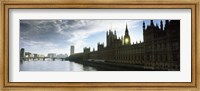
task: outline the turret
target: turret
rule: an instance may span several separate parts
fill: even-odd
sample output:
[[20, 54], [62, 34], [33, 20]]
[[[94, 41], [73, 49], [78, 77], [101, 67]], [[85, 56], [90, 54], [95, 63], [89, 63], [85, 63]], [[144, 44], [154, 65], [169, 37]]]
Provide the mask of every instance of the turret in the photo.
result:
[[158, 24], [156, 22], [156, 27], [158, 27]]
[[106, 33], [108, 37], [108, 30]]
[[122, 44], [124, 44], [124, 39], [122, 35], [121, 38]]
[[145, 31], [145, 22], [143, 20], [143, 31]]
[[169, 24], [169, 20], [165, 20], [167, 26]]
[[115, 29], [114, 34], [115, 39], [117, 39], [117, 36], [116, 31]]
[[154, 24], [152, 19], [151, 22], [151, 26], [154, 27]]
[[109, 30], [109, 35], [110, 35], [112, 31], [111, 32], [111, 27]]
[[167, 31], [169, 24], [169, 20], [165, 20], [165, 31]]
[[163, 32], [163, 23], [161, 19], [160, 23], [160, 27]]

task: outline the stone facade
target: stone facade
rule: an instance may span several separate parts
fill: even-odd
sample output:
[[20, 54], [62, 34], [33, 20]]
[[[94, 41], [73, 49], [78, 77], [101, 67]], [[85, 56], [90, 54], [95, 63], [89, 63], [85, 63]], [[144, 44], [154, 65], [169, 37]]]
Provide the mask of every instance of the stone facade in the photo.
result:
[[143, 65], [144, 67], [148, 67], [153, 69], [168, 70], [180, 70], [180, 20], [167, 20], [165, 21], [165, 25], [163, 27], [163, 23], [161, 20], [159, 26], [154, 24], [153, 20], [150, 20], [150, 25], [146, 26], [144, 21], [143, 24], [143, 37], [144, 41], [142, 42], [136, 43], [138, 42], [132, 44], [130, 43], [131, 37], [128, 33], [128, 26], [126, 25], [125, 33], [124, 37], [118, 38], [117, 39], [116, 31], [113, 33], [111, 30], [107, 31], [107, 35], [106, 40], [107, 45], [102, 44], [98, 43], [97, 47], [97, 51], [90, 51], [90, 49], [84, 49], [84, 52], [82, 53], [75, 54], [69, 57], [70, 60], [89, 60], [93, 59], [94, 60], [96, 59], [101, 60], [105, 60], [105, 62], [109, 62], [123, 64]]

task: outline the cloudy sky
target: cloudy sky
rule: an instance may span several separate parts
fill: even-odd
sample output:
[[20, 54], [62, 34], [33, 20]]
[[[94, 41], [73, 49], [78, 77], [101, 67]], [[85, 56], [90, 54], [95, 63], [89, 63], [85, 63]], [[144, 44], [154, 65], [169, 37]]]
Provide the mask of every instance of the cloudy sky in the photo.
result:
[[[131, 39], [132, 43], [138, 41], [143, 41], [143, 34], [142, 27], [143, 21], [148, 25], [150, 24], [150, 20], [20, 20], [20, 48], [25, 48], [25, 51], [27, 52], [42, 54], [46, 55], [49, 53], [63, 54], [67, 53], [69, 56], [70, 52], [70, 46], [73, 45], [75, 46], [75, 53], [82, 52], [84, 47], [90, 47], [92, 51], [93, 48], [97, 49], [97, 42], [104, 43], [105, 46], [106, 44], [106, 33], [109, 29], [116, 30], [118, 38], [124, 35], [125, 31], [126, 23], [128, 26], [129, 32]], [[160, 20], [154, 20], [154, 24], [156, 24], [160, 25]], [[164, 19], [163, 22], [165, 24]]]

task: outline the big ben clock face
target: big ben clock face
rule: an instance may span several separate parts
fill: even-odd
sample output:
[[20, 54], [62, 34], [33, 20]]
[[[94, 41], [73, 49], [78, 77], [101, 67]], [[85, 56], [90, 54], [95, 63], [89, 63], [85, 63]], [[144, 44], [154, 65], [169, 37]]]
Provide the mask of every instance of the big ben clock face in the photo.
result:
[[129, 39], [127, 37], [125, 40], [125, 44], [128, 44], [129, 43]]

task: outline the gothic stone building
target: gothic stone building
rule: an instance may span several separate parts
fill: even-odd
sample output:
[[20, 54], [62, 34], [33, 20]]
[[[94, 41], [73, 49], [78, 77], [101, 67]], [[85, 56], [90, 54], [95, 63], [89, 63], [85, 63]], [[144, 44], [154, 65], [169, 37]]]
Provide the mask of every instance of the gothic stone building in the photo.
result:
[[98, 43], [97, 47], [97, 51], [90, 51], [90, 48], [84, 48], [84, 52], [82, 53], [75, 54], [70, 56], [70, 60], [87, 60], [91, 59], [98, 60], [105, 60], [105, 62], [110, 62], [114, 63], [139, 65], [143, 65], [144, 67], [148, 67], [153, 69], [168, 70], [180, 70], [180, 20], [165, 20], [165, 24], [163, 27], [163, 23], [161, 20], [159, 26], [156, 24], [155, 26], [153, 20], [150, 20], [150, 25], [146, 26], [144, 21], [143, 24], [143, 37], [144, 41], [142, 42], [137, 43], [136, 41], [135, 45], [133, 42], [131, 45], [131, 38], [129, 34], [128, 26], [126, 24], [125, 35], [120, 38], [117, 38], [116, 31], [114, 32], [110, 31], [112, 30], [107, 31], [106, 41], [107, 45], [105, 47], [104, 44]]

